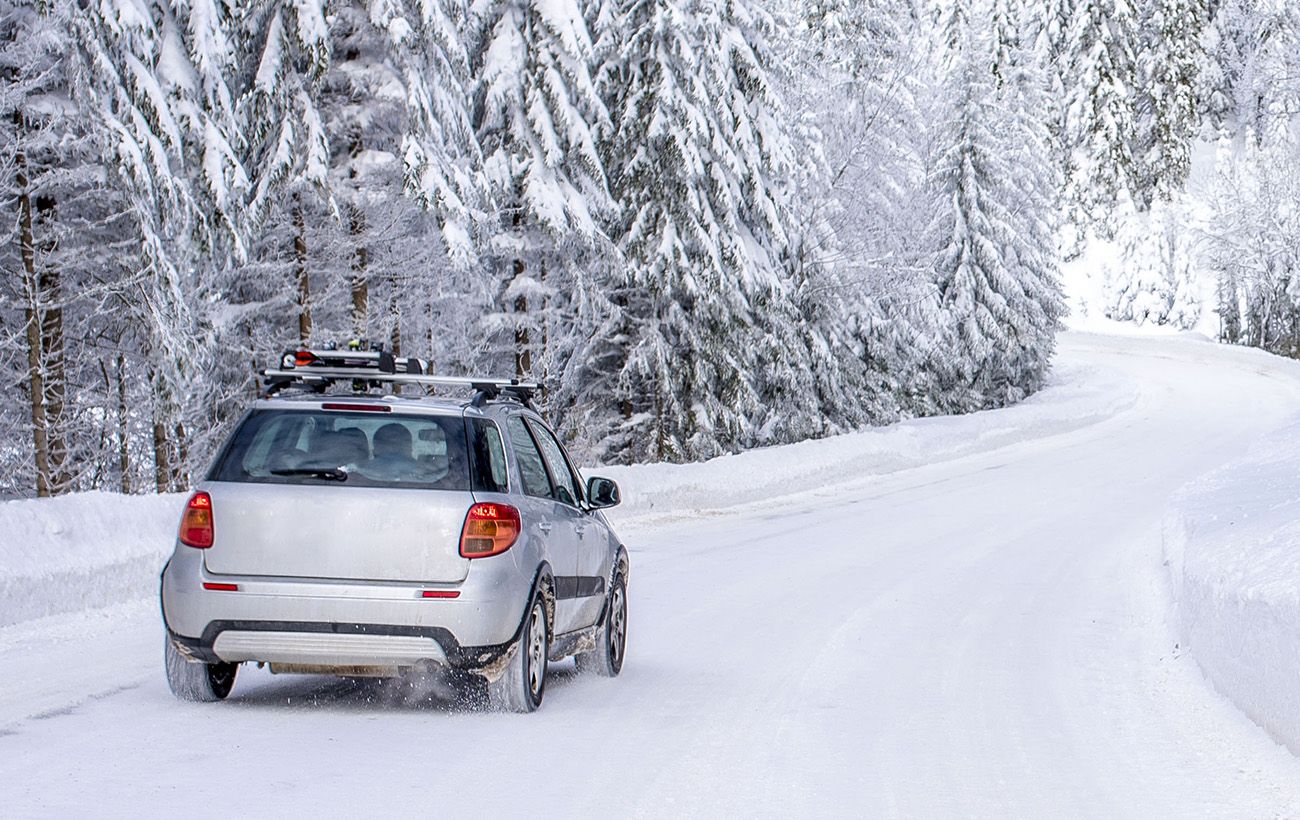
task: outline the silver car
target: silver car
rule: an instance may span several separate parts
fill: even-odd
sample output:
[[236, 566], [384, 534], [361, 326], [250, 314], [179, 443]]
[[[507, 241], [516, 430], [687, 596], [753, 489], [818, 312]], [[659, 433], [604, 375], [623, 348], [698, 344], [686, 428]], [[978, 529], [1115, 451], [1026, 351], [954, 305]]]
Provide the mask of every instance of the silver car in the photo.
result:
[[[260, 399], [242, 419], [184, 509], [175, 549], [162, 574], [161, 601], [166, 630], [165, 663], [169, 686], [180, 699], [213, 702], [229, 695], [240, 663], [267, 664], [272, 672], [366, 676], [439, 675], [482, 680], [496, 707], [529, 713], [542, 703], [548, 662], [575, 655], [579, 668], [610, 677], [620, 673], [626, 647], [628, 554], [600, 510], [619, 503], [616, 483], [598, 476], [583, 481], [558, 439], [528, 403], [529, 387], [518, 383], [465, 380], [476, 392], [467, 400], [390, 395], [372, 388], [396, 383], [441, 384], [458, 381], [409, 373], [376, 373], [349, 360], [339, 367], [312, 367], [311, 353], [298, 353], [297, 366], [265, 373], [272, 388], [308, 386], [309, 390]], [[331, 392], [344, 383], [351, 392]]]

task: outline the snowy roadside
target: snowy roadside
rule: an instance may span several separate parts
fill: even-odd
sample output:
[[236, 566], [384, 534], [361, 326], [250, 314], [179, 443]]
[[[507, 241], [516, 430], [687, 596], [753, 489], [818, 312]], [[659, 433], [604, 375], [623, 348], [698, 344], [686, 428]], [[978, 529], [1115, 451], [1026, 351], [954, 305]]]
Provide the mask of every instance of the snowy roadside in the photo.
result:
[[[655, 464], [587, 470], [611, 476], [622, 484], [624, 503], [612, 517], [617, 525], [632, 530], [652, 524], [665, 516], [679, 517], [750, 503], [761, 502], [804, 490], [954, 459], [1018, 442], [1076, 430], [1108, 418], [1134, 404], [1138, 387], [1115, 373], [1064, 358], [1056, 367], [1048, 387], [1016, 407], [962, 416], [921, 419], [832, 438], [758, 450], [689, 465]], [[150, 598], [155, 594], [158, 574], [172, 547], [174, 530], [184, 496], [123, 496], [106, 493], [87, 493], [55, 499], [0, 502], [0, 627], [63, 613], [85, 611]]]
[[1281, 743], [1300, 755], [1300, 491], [1300, 421], [1265, 438], [1247, 456], [1186, 486], [1173, 501], [1163, 524], [1164, 552], [1175, 599], [1175, 620], [1181, 639], [1214, 687]]
[[171, 548], [184, 495], [125, 496], [111, 493], [91, 492], [51, 499], [12, 500], [0, 503], [0, 627], [62, 613], [95, 609], [149, 596], [156, 591], [159, 572]]
[[1137, 385], [1120, 374], [1078, 361], [1066, 352], [1055, 364], [1047, 387], [1017, 406], [965, 415], [916, 419], [844, 435], [749, 451], [695, 464], [658, 464], [598, 468], [594, 471], [619, 481], [624, 501], [610, 516], [616, 525], [633, 527], [652, 523], [662, 517], [675, 517], [770, 500], [806, 490], [943, 462], [1029, 440], [1075, 431], [1112, 417], [1134, 405], [1140, 392]]

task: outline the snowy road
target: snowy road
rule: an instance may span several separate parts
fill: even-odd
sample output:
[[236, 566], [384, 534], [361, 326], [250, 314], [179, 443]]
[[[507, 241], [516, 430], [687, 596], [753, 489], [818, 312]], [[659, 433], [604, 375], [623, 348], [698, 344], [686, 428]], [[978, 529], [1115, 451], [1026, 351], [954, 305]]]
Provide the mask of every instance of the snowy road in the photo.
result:
[[165, 689], [156, 610], [148, 604], [0, 629], [0, 816], [170, 814], [178, 804], [199, 815], [352, 814], [618, 816], [1268, 816], [1300, 814], [1300, 763], [1206, 687], [1192, 660], [1175, 649], [1160, 565], [1159, 520], [1169, 493], [1300, 410], [1300, 380], [1262, 356], [1190, 342], [1068, 337], [1061, 356], [1133, 377], [1142, 388], [1136, 405], [1100, 423], [942, 463], [808, 491], [777, 501], [623, 528], [633, 550], [631, 647], [626, 672], [615, 682], [577, 678], [567, 663], [556, 670], [542, 712], [529, 716], [472, 713], [413, 698], [383, 684], [246, 674], [227, 704], [178, 704]]

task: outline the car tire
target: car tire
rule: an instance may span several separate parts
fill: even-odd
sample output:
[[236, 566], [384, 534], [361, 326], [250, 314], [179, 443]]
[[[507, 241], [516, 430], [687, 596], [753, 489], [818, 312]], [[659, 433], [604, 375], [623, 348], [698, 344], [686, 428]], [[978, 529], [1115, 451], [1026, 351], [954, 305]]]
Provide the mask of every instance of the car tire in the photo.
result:
[[493, 707], [499, 710], [521, 713], [531, 713], [541, 705], [545, 690], [545, 680], [550, 648], [550, 639], [544, 599], [539, 591], [531, 600], [514, 655], [501, 678], [489, 685], [489, 696]]
[[575, 660], [579, 672], [613, 678], [621, 672], [626, 649], [627, 633], [627, 603], [626, 584], [621, 573], [616, 574], [611, 585], [604, 616], [597, 634], [597, 647], [591, 651], [577, 654]]
[[195, 702], [213, 702], [223, 700], [229, 695], [235, 682], [238, 665], [233, 663], [208, 663], [191, 660], [178, 651], [170, 637], [165, 635], [165, 667], [168, 684], [174, 695], [181, 700]]

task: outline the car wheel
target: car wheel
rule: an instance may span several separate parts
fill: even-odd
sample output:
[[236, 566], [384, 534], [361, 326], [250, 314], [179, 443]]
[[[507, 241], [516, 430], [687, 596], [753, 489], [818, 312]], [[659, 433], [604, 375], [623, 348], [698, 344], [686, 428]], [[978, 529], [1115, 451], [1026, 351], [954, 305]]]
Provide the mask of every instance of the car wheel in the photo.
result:
[[490, 685], [490, 694], [493, 707], [506, 711], [526, 713], [535, 711], [540, 705], [544, 695], [546, 674], [549, 652], [549, 636], [544, 601], [539, 592], [532, 599], [515, 653], [501, 678]]
[[597, 635], [597, 646], [592, 651], [578, 654], [575, 659], [579, 672], [598, 674], [605, 677], [615, 677], [620, 673], [625, 655], [627, 636], [627, 603], [626, 584], [621, 574], [616, 574], [610, 592], [603, 621]]
[[165, 636], [165, 666], [167, 679], [170, 689], [178, 699], [196, 702], [211, 702], [223, 700], [230, 694], [235, 681], [238, 665], [233, 663], [208, 663], [191, 660], [178, 651], [169, 636]]

